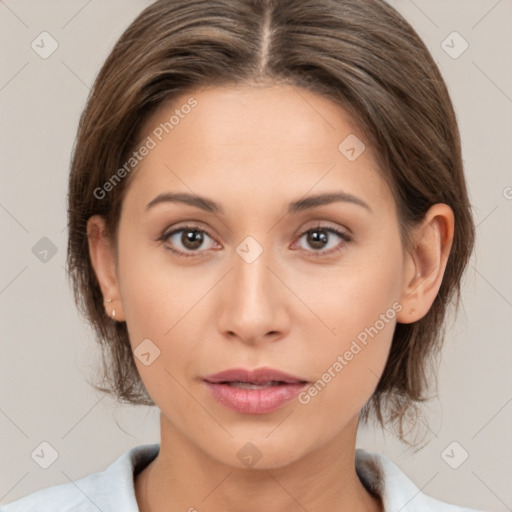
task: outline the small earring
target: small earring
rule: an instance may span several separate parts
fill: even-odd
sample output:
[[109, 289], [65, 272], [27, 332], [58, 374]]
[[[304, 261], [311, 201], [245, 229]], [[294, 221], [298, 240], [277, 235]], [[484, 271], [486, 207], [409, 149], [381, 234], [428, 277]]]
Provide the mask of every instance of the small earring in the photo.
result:
[[[116, 311], [117, 310], [113, 309], [111, 315], [114, 320], [116, 316]], [[112, 299], [110, 298], [105, 301], [106, 304], [110, 304], [112, 301]]]

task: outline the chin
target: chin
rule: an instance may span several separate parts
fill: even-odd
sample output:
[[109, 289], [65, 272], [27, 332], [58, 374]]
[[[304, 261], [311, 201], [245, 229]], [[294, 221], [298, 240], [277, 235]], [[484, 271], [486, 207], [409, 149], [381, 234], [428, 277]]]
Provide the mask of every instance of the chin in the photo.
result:
[[272, 433], [269, 437], [267, 430], [263, 436], [252, 435], [248, 431], [246, 435], [235, 436], [226, 443], [219, 443], [213, 452], [210, 447], [204, 447], [207, 454], [216, 461], [238, 469], [245, 469], [253, 471], [278, 469], [289, 465], [295, 462], [305, 455], [309, 450], [301, 442], [300, 446], [291, 436], [285, 437], [276, 435], [272, 440]]

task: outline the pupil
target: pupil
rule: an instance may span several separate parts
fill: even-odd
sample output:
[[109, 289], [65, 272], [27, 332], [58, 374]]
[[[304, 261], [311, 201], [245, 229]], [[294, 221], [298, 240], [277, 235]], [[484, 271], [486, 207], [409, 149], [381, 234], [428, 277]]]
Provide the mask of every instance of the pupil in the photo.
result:
[[321, 249], [327, 242], [327, 233], [324, 231], [317, 231], [319, 230], [310, 232], [308, 242], [312, 247]]
[[201, 246], [203, 240], [202, 233], [196, 230], [189, 230], [183, 232], [182, 239], [183, 244], [190, 249], [195, 249]]

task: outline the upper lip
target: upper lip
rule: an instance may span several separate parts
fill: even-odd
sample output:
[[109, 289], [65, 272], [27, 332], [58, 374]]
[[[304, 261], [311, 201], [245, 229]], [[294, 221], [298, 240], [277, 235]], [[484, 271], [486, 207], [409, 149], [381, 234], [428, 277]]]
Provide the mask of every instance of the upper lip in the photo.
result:
[[272, 381], [278, 381], [291, 384], [308, 382], [305, 380], [272, 368], [263, 367], [252, 370], [241, 368], [234, 368], [225, 370], [218, 373], [206, 376], [204, 380], [211, 383], [230, 382], [238, 381], [257, 384]]

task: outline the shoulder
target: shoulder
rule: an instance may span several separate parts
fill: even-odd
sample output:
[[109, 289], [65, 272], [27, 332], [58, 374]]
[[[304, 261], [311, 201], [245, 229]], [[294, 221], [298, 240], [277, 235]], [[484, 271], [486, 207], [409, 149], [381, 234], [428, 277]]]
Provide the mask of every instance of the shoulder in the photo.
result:
[[356, 470], [361, 481], [369, 491], [381, 497], [385, 512], [394, 512], [400, 510], [400, 512], [483, 512], [478, 510], [446, 503], [424, 494], [395, 464], [382, 454], [371, 452], [361, 449], [356, 449]]
[[106, 512], [121, 510], [125, 512], [138, 512], [134, 489], [134, 471], [139, 471], [153, 460], [158, 453], [160, 444], [140, 445], [132, 448], [124, 453], [103, 471], [90, 474], [77, 480], [41, 489], [10, 503], [0, 506], [0, 512], [95, 512], [99, 510]]

